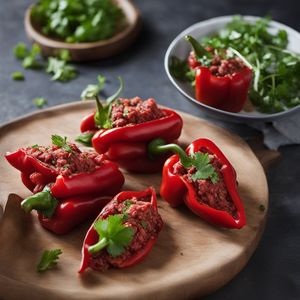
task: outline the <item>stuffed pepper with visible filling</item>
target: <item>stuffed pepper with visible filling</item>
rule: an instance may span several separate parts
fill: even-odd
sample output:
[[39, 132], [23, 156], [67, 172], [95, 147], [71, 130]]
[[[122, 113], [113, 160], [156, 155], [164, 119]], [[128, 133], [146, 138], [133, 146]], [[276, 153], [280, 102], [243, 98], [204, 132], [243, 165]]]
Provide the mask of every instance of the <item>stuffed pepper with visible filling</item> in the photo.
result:
[[126, 191], [120, 193], [111, 200], [103, 209], [87, 233], [82, 248], [82, 257], [81, 266], [79, 272], [81, 273], [88, 267], [98, 271], [103, 271], [111, 267], [116, 268], [123, 268], [132, 266], [140, 262], [152, 249], [163, 226], [163, 222], [158, 212], [155, 191], [153, 188], [149, 188], [142, 192]]
[[158, 154], [164, 151], [173, 151], [177, 154], [170, 157], [165, 163], [163, 170], [163, 175], [160, 192], [164, 200], [174, 207], [184, 203], [196, 214], [205, 220], [218, 226], [240, 229], [246, 224], [244, 208], [237, 190], [236, 173], [231, 164], [217, 146], [211, 141], [207, 139], [199, 139], [193, 142], [185, 151], [175, 144], [165, 144], [164, 141], [158, 139], [149, 145], [149, 151], [154, 155]]

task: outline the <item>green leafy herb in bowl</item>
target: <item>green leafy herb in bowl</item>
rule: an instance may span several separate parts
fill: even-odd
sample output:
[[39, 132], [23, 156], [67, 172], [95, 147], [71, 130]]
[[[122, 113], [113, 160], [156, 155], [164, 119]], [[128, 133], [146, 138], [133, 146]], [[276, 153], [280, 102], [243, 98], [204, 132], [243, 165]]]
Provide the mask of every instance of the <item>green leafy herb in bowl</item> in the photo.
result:
[[42, 33], [48, 36], [67, 42], [71, 43], [92, 42], [100, 40], [104, 40], [112, 37], [120, 29], [124, 16], [123, 12], [117, 4], [111, 0], [41, 0], [36, 4], [34, 5], [31, 12], [32, 20], [39, 26]]
[[[231, 49], [234, 54], [239, 58], [244, 61], [246, 65], [250, 66], [253, 72], [253, 78], [249, 93], [249, 99], [257, 111], [266, 114], [274, 114], [290, 110], [300, 104], [300, 82], [298, 79], [300, 75], [300, 55], [288, 49], [289, 41], [288, 29], [292, 30], [281, 24], [272, 21], [268, 18], [244, 18], [239, 16], [235, 16], [214, 34], [204, 36], [200, 34], [198, 39], [203, 48], [224, 49]], [[191, 77], [191, 70], [188, 65], [187, 59], [180, 60], [177, 58], [171, 58], [170, 72], [174, 78], [194, 84], [195, 75]], [[195, 59], [203, 66], [203, 58], [196, 55]], [[278, 27], [274, 31], [274, 24]], [[189, 31], [187, 34], [193, 34]]]

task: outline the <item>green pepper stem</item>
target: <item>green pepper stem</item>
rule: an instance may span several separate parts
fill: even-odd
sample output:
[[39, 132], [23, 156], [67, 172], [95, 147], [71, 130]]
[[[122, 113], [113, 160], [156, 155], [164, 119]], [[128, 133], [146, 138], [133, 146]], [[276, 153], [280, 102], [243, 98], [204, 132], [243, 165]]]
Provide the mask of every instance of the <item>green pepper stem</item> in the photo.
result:
[[151, 157], [162, 154], [168, 151], [171, 151], [179, 155], [180, 160], [183, 166], [187, 167], [191, 166], [191, 160], [190, 158], [182, 148], [178, 145], [173, 143], [171, 144], [166, 144], [166, 143], [163, 139], [159, 138], [152, 140], [148, 145], [148, 153]]
[[95, 98], [97, 107], [97, 111], [99, 115], [103, 109], [103, 106], [100, 101], [98, 95], [95, 96]]
[[208, 54], [208, 51], [195, 39], [191, 36], [190, 35], [186, 35], [185, 38], [192, 46], [195, 53], [198, 57], [201, 57]]
[[29, 197], [28, 197], [21, 202], [21, 206], [24, 211], [28, 213], [32, 211], [34, 209], [40, 212], [46, 216], [50, 218], [54, 213], [58, 203], [58, 200], [54, 197], [52, 195], [48, 187], [46, 187], [43, 191], [35, 194]]
[[107, 238], [104, 237], [102, 238], [95, 244], [89, 247], [88, 250], [89, 253], [94, 254], [100, 251], [105, 248], [108, 244], [109, 242]]

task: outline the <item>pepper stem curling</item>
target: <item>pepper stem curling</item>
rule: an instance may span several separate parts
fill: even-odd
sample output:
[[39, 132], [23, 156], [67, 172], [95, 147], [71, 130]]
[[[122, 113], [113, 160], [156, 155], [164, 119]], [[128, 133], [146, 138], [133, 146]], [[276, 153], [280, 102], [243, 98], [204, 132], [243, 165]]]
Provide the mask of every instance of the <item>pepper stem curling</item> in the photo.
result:
[[191, 36], [190, 35], [186, 35], [185, 38], [192, 46], [193, 49], [195, 53], [198, 57], [201, 57], [207, 55], [209, 52], [195, 39]]
[[28, 197], [21, 202], [21, 206], [24, 211], [28, 213], [32, 211], [34, 209], [40, 212], [49, 218], [54, 214], [58, 201], [55, 197], [53, 197], [48, 187], [46, 187], [43, 191], [35, 194], [29, 197]]

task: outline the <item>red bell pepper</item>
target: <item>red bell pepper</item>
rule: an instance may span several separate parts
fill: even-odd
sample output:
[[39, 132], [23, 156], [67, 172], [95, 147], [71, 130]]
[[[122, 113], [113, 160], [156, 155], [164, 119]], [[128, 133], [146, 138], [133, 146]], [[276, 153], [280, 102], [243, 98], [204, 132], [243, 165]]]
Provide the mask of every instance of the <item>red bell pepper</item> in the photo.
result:
[[[164, 200], [168, 202], [171, 206], [176, 207], [184, 202], [193, 212], [205, 220], [211, 223], [219, 226], [238, 229], [243, 227], [246, 223], [243, 205], [237, 190], [236, 173], [233, 167], [218, 147], [211, 141], [207, 139], [199, 139], [195, 141], [184, 151], [176, 145], [164, 145], [163, 141], [153, 141], [149, 146], [150, 150], [153, 154], [168, 150], [172, 150], [178, 154], [171, 156], [165, 163], [163, 170], [160, 193]], [[201, 200], [201, 196], [197, 195], [197, 191], [190, 179], [185, 175], [175, 172], [174, 167], [179, 161], [184, 165], [195, 167], [190, 164], [191, 156], [198, 152], [203, 153], [207, 153], [214, 156], [221, 165], [220, 170], [220, 176], [222, 176], [228, 196], [236, 211], [234, 216], [228, 212], [209, 205]], [[212, 179], [208, 178], [204, 180], [207, 180], [211, 183]]]
[[[21, 148], [14, 152], [9, 153], [5, 156], [9, 163], [21, 172], [21, 177], [22, 181], [27, 188], [34, 192], [39, 191], [46, 185], [51, 183], [51, 192], [54, 197], [60, 198], [64, 198], [81, 195], [87, 195], [91, 194], [96, 195], [114, 195], [119, 192], [124, 182], [124, 177], [115, 163], [107, 160], [105, 155], [99, 166], [96, 166], [93, 172], [71, 174], [71, 176], [65, 176], [58, 173], [55, 169], [33, 156], [26, 153], [26, 149]], [[30, 179], [32, 174], [38, 174], [38, 182], [34, 182]]]
[[246, 65], [237, 71], [232, 73], [228, 73], [224, 76], [217, 76], [211, 72], [211, 66], [204, 66], [196, 59], [204, 57], [213, 59], [212, 49], [202, 47], [200, 43], [190, 36], [186, 36], [186, 38], [192, 45], [193, 49], [188, 58], [188, 64], [191, 69], [195, 71], [195, 98], [201, 103], [226, 111], [233, 112], [237, 112], [241, 111], [247, 100], [248, 94], [252, 79], [252, 70], [248, 67]]
[[[143, 226], [144, 230], [142, 234], [137, 231], [134, 234], [133, 241], [136, 236], [135, 242], [142, 239], [142, 236], [148, 235], [148, 240], [144, 240], [145, 244], [137, 250], [130, 249], [125, 254], [123, 253], [116, 257], [116, 263], [111, 266], [120, 268], [124, 268], [132, 266], [142, 261], [151, 250], [155, 243], [159, 232], [163, 225], [161, 218], [158, 213], [156, 196], [154, 188], [149, 188], [141, 192], [127, 191], [121, 192], [110, 201], [103, 209], [93, 224], [88, 231], [84, 240], [82, 250], [82, 259], [79, 273], [83, 273], [86, 268], [90, 267], [95, 269], [102, 264], [93, 262], [102, 254], [105, 258], [109, 255], [105, 248], [108, 243], [102, 244], [106, 237], [101, 237], [95, 228], [96, 222], [100, 220], [108, 220], [109, 217], [114, 216], [121, 216], [128, 215], [121, 221], [125, 224], [126, 228], [137, 228], [137, 221], [140, 225], [145, 219], [141, 220], [137, 210], [128, 208], [124, 212], [124, 208], [126, 209], [126, 203], [132, 199], [136, 199], [140, 202], [150, 203], [150, 205], [144, 206], [142, 210], [148, 216], [152, 210], [152, 219], [146, 220], [153, 223]], [[151, 228], [152, 232], [147, 232], [147, 228]], [[120, 214], [121, 212], [125, 215]]]
[[90, 195], [76, 196], [63, 199], [57, 199], [51, 194], [50, 190], [47, 186], [43, 191], [33, 195], [23, 200], [21, 206], [27, 213], [34, 209], [38, 211], [38, 218], [41, 225], [48, 230], [58, 235], [66, 234], [74, 228], [89, 219], [95, 218], [101, 210], [112, 198]]

